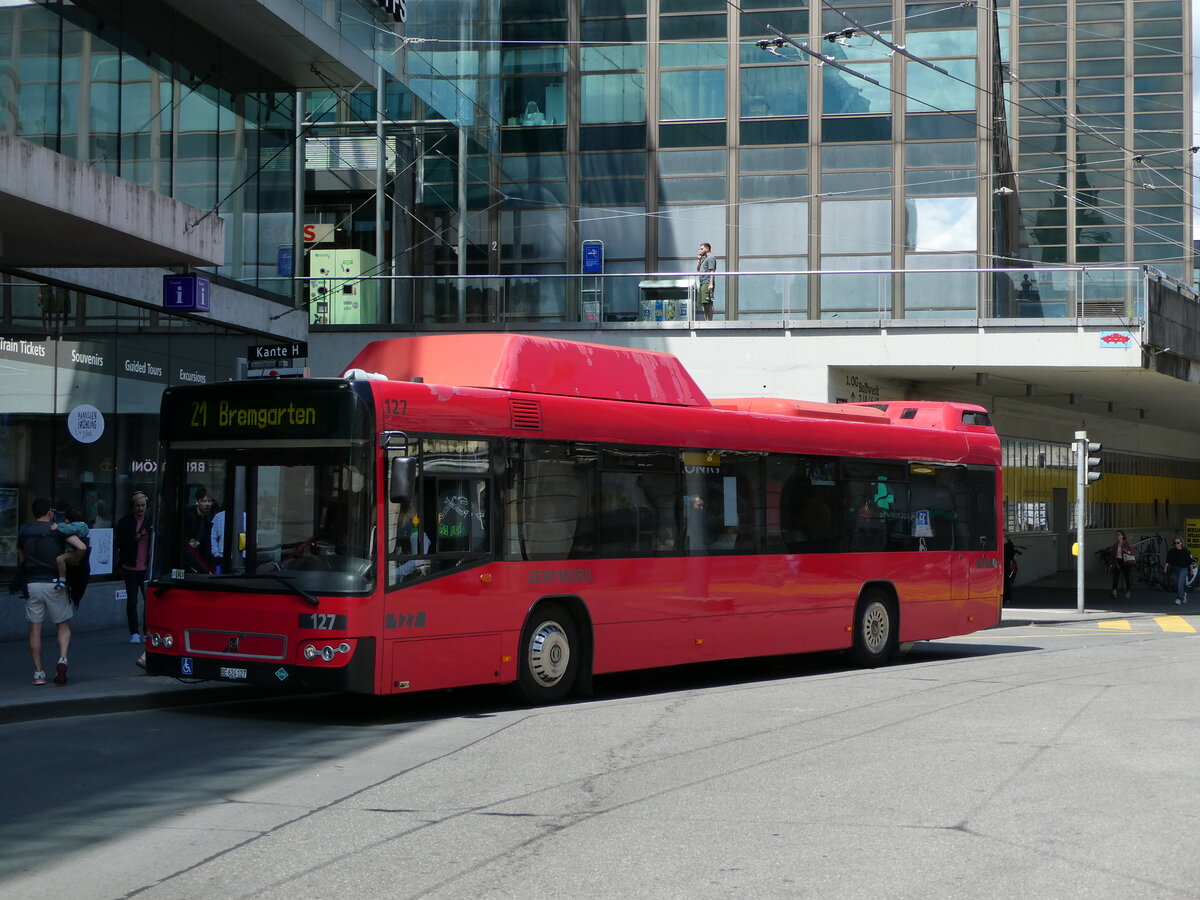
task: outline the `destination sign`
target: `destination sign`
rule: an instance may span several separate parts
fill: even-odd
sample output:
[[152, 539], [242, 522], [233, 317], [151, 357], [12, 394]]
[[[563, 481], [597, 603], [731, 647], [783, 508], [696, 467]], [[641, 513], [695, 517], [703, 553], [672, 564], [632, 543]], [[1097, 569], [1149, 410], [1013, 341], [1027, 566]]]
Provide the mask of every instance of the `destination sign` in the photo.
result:
[[271, 382], [275, 389], [259, 390], [242, 383], [232, 390], [225, 385], [204, 390], [182, 388], [170, 390], [163, 395], [161, 424], [164, 440], [224, 439], [315, 438], [347, 436], [356, 400], [349, 391], [305, 388], [294, 390], [281, 390], [278, 382]]

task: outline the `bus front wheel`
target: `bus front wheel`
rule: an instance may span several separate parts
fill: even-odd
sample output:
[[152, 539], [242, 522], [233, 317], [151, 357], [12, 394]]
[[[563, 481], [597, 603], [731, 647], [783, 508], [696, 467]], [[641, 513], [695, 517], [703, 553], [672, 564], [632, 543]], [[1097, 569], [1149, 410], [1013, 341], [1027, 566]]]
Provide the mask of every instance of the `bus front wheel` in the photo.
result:
[[581, 656], [578, 634], [574, 621], [566, 609], [558, 603], [546, 603], [539, 606], [530, 617], [522, 633], [518, 682], [521, 696], [530, 703], [540, 704], [556, 702], [566, 697], [574, 686]]
[[891, 603], [882, 592], [875, 590], [867, 593], [861, 598], [856, 611], [852, 656], [859, 665], [872, 668], [885, 664], [893, 654], [897, 644], [897, 624]]

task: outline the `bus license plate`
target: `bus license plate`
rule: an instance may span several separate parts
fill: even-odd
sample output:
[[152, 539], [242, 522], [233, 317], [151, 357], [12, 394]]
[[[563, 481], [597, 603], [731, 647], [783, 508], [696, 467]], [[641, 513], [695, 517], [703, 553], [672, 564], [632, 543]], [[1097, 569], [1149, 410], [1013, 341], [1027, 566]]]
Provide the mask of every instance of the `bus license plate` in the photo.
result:
[[245, 680], [247, 677], [247, 670], [243, 668], [220, 667], [220, 678]]

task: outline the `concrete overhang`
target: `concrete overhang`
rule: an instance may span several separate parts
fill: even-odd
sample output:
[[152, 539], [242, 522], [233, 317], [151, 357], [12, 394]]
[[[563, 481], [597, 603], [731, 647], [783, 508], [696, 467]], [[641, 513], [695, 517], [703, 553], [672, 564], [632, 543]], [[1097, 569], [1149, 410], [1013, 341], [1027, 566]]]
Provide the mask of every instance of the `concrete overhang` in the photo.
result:
[[215, 35], [288, 85], [298, 89], [327, 89], [328, 85], [310, 70], [314, 65], [334, 83], [347, 86], [362, 83], [374, 87], [377, 67], [370, 56], [297, 0], [186, 0], [165, 0], [166, 4]]
[[203, 211], [13, 135], [0, 133], [0, 267], [58, 266], [167, 266], [224, 264], [224, 222], [215, 214], [203, 219]]

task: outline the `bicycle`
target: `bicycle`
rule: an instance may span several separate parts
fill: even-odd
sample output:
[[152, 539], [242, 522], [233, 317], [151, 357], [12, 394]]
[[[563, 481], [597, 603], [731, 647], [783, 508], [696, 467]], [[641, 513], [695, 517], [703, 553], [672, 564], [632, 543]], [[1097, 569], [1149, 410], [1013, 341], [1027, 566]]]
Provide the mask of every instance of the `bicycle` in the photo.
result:
[[1152, 586], [1166, 590], [1170, 590], [1174, 587], [1169, 585], [1163, 567], [1162, 557], [1159, 548], [1165, 543], [1161, 535], [1155, 534], [1150, 536], [1145, 536], [1134, 544], [1138, 549], [1136, 566], [1139, 580], [1143, 581]]

